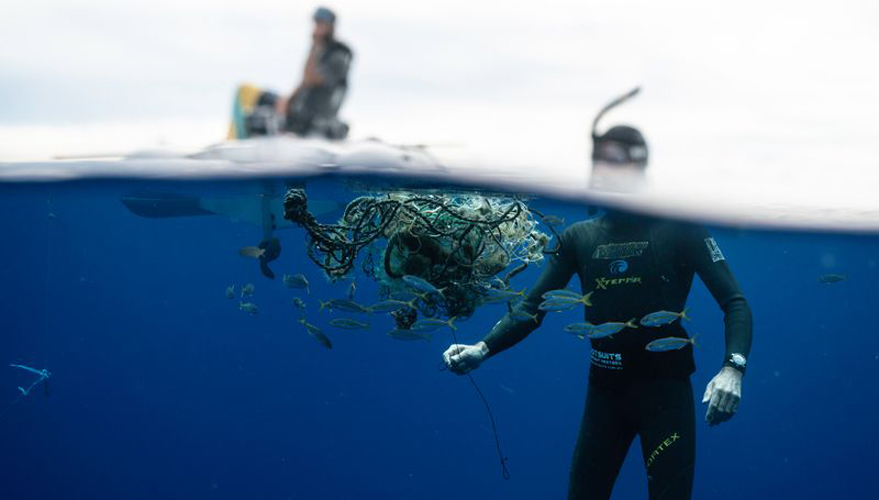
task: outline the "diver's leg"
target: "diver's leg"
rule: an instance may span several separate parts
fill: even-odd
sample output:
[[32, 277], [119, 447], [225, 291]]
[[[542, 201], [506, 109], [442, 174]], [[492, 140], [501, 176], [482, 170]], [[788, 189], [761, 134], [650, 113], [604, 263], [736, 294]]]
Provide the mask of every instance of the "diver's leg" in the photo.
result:
[[625, 419], [620, 411], [620, 398], [626, 396], [605, 388], [599, 389], [589, 385], [584, 413], [571, 465], [568, 500], [603, 500], [609, 498], [615, 481], [637, 429], [632, 423]]
[[643, 457], [647, 471], [649, 498], [653, 500], [687, 500], [691, 498], [695, 460], [695, 413], [692, 386], [688, 377], [680, 379], [658, 380], [644, 382], [638, 386], [638, 410], [641, 416], [639, 427]]

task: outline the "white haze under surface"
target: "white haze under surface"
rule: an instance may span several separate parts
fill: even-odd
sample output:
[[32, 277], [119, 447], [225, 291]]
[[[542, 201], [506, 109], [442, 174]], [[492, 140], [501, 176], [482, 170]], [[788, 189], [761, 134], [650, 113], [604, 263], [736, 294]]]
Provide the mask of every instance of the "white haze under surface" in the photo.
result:
[[[339, 13], [338, 35], [356, 49], [351, 88], [342, 116], [352, 124], [352, 140], [376, 136], [392, 144], [432, 144], [458, 176], [500, 179], [508, 183], [576, 193], [586, 185], [591, 117], [606, 101], [638, 84], [642, 95], [607, 116], [604, 126], [625, 121], [644, 130], [651, 147], [650, 187], [638, 203], [726, 216], [747, 213], [746, 220], [766, 219], [827, 227], [879, 228], [877, 144], [879, 5], [872, 0], [844, 0], [834, 3], [743, 0], [734, 3], [698, 0], [587, 2], [467, 2], [460, 0], [406, 2], [337, 0], [328, 4]], [[0, 169], [19, 168], [22, 161], [159, 149], [195, 152], [224, 138], [233, 89], [243, 80], [286, 92], [298, 81], [308, 46], [312, 4], [264, 1], [97, 1], [33, 0], [6, 5], [0, 21], [0, 163]]]

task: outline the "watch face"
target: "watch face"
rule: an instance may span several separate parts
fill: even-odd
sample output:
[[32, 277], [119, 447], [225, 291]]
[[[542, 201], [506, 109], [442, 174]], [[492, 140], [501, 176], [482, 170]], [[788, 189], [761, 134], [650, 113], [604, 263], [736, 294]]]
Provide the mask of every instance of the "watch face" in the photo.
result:
[[736, 353], [731, 355], [731, 362], [738, 366], [742, 366], [742, 367], [746, 365], [746, 359], [743, 355]]

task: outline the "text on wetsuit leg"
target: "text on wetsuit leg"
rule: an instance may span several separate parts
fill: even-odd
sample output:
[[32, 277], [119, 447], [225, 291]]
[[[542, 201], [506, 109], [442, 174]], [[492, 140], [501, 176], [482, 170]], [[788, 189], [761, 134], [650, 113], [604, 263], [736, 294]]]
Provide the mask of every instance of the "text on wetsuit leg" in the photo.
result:
[[654, 462], [657, 457], [666, 449], [673, 443], [681, 438], [677, 433], [673, 433], [672, 435], [657, 446], [651, 454], [646, 461], [646, 466], [649, 468]]

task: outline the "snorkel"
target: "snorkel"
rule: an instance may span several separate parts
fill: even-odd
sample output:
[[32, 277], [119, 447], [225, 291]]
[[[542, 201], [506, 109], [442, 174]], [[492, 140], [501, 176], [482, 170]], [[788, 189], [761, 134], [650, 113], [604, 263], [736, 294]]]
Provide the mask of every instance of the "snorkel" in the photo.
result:
[[607, 112], [624, 103], [639, 94], [640, 90], [640, 87], [636, 87], [628, 92], [616, 98], [604, 106], [595, 117], [593, 121], [591, 134], [593, 142], [600, 140], [601, 136], [597, 132], [598, 124]]

